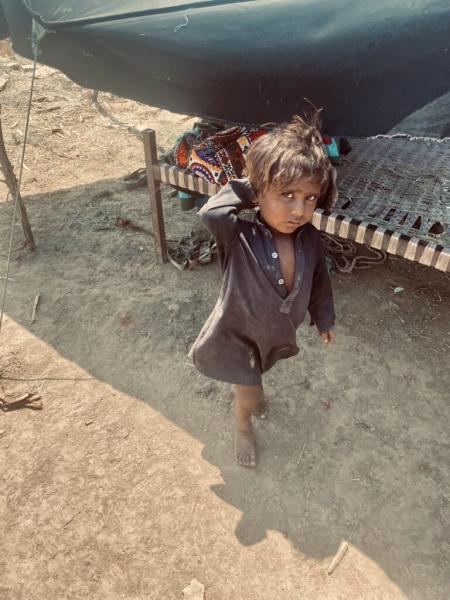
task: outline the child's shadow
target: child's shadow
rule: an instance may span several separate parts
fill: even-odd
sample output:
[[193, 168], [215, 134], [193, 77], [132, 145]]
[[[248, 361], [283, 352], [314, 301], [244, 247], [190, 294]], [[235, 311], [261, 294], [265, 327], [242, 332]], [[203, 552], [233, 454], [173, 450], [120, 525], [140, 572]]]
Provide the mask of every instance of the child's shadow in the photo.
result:
[[[369, 380], [366, 386], [341, 388], [339, 402], [318, 393], [318, 386], [312, 381], [312, 388], [301, 394], [303, 400], [295, 411], [290, 403], [282, 400], [292, 390], [281, 388], [278, 402], [273, 406], [267, 422], [259, 422], [256, 426], [259, 460], [255, 471], [233, 463], [231, 429], [226, 440], [217, 427], [217, 436], [222, 438], [221, 443], [205, 446], [203, 457], [220, 468], [225, 484], [212, 486], [212, 491], [225, 502], [241, 511], [242, 517], [234, 532], [241, 545], [250, 546], [263, 540], [271, 530], [281, 533], [306, 557], [324, 561], [331, 560], [343, 540], [347, 540], [373, 561], [411, 598], [439, 598], [446, 587], [444, 569], [436, 568], [436, 556], [445, 556], [445, 537], [443, 533], [443, 510], [433, 516], [431, 506], [435, 507], [445, 469], [444, 450], [438, 461], [435, 456], [436, 446], [431, 439], [420, 445], [413, 444], [405, 426], [405, 418], [410, 428], [417, 426], [423, 416], [403, 406], [393, 406], [391, 401], [373, 402], [375, 391]], [[378, 382], [377, 395], [382, 396], [392, 383], [387, 369], [385, 382]], [[423, 575], [428, 572], [434, 572], [432, 581]], [[331, 373], [318, 364], [320, 370]]]
[[[285, 458], [290, 444], [284, 439], [281, 445], [279, 432], [274, 432], [269, 425], [263, 425], [264, 429], [257, 428], [259, 459], [256, 469], [248, 469], [233, 462], [232, 434], [227, 448], [225, 444], [204, 447], [203, 458], [220, 468], [224, 483], [211, 486], [211, 489], [221, 500], [243, 512], [235, 531], [236, 537], [243, 546], [251, 546], [265, 539], [269, 530], [277, 531], [287, 538], [306, 556], [322, 559], [334, 553], [341, 540], [350, 534], [353, 524], [350, 518], [346, 521], [338, 507], [328, 505], [333, 495], [333, 482], [328, 479], [314, 486], [314, 477], [320, 478], [321, 468], [310, 460], [297, 464], [298, 454]], [[349, 510], [349, 514], [356, 515], [356, 502]]]

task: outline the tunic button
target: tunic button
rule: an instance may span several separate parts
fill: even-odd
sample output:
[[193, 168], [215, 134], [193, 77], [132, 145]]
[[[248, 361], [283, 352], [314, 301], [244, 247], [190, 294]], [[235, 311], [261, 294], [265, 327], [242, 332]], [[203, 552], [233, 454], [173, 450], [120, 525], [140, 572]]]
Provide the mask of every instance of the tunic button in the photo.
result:
[[277, 252], [273, 252], [272, 254], [272, 258], [276, 259], [277, 257], [278, 259], [278, 254]]
[[282, 278], [281, 278], [278, 280], [278, 284], [281, 285], [285, 284], [284, 283], [284, 279]]

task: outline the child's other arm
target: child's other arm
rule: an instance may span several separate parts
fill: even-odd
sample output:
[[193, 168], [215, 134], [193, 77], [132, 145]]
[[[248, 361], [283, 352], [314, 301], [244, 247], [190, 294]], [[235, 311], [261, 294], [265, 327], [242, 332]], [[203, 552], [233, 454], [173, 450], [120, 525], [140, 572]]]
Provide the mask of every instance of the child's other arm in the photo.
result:
[[331, 285], [327, 269], [324, 255], [321, 243], [319, 249], [319, 254], [314, 273], [313, 278], [310, 300], [308, 308], [312, 321], [317, 327], [323, 341], [327, 344], [332, 343], [335, 338], [335, 334], [333, 330], [335, 323], [335, 313]]
[[254, 192], [247, 180], [233, 180], [217, 194], [209, 199], [199, 212], [202, 222], [213, 235], [217, 244], [223, 247], [228, 245], [232, 238], [236, 229], [237, 217], [238, 213], [242, 210], [254, 207]]

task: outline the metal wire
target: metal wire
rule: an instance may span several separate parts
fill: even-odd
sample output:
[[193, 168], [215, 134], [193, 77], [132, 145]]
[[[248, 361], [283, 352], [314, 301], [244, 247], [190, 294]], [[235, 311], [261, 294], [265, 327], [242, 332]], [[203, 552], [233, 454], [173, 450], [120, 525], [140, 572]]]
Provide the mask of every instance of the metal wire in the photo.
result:
[[21, 186], [24, 160], [26, 148], [29, 124], [32, 98], [34, 86], [38, 49], [38, 43], [34, 50], [34, 58], [32, 76], [26, 122], [22, 152], [19, 175], [18, 184], [14, 201], [14, 206], [13, 213], [10, 236], [9, 247], [7, 257], [7, 261], [4, 286], [0, 314], [0, 335], [2, 330], [3, 319], [7, 288], [13, 241], [14, 237], [14, 231], [17, 214], [18, 202]]

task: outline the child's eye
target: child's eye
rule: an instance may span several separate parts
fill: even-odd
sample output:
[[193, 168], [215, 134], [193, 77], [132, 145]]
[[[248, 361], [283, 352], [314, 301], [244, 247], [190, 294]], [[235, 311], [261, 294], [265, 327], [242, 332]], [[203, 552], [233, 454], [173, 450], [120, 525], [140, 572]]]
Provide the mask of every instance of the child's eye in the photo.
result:
[[[294, 196], [294, 192], [282, 192], [282, 196], [287, 199], [290, 200], [294, 199], [295, 195]], [[317, 197], [316, 195], [312, 195], [305, 198], [305, 202], [311, 203], [315, 203], [317, 201]]]

